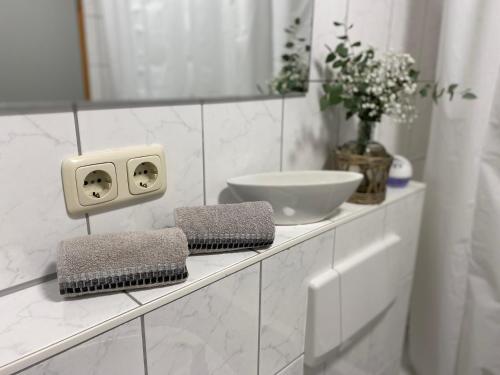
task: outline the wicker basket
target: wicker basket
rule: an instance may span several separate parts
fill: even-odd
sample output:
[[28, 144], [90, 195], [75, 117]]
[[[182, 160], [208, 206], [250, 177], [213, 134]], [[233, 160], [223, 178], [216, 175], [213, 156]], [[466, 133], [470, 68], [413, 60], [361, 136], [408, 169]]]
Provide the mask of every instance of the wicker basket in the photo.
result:
[[348, 201], [352, 203], [365, 204], [377, 204], [385, 201], [386, 191], [386, 185], [391, 164], [393, 159], [391, 155], [383, 156], [379, 156], [359, 155], [344, 151], [336, 150], [335, 166], [337, 170], [352, 171], [362, 173], [364, 177], [357, 190]]

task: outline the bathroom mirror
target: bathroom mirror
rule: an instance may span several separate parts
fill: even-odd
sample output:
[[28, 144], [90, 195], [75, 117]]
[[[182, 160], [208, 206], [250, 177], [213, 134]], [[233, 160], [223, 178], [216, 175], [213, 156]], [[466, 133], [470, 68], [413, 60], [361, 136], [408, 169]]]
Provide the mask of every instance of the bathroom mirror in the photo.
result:
[[310, 58], [310, 44], [312, 24], [313, 0], [47, 0], [0, 0], [0, 106], [4, 107], [10, 104], [71, 102], [86, 103], [113, 103], [147, 101], [181, 101], [278, 95], [284, 92], [306, 92]]

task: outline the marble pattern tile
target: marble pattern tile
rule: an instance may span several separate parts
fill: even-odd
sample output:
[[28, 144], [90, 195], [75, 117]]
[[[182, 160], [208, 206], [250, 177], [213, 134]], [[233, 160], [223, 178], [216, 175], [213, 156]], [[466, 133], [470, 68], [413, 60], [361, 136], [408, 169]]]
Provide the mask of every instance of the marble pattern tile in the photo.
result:
[[280, 371], [275, 375], [303, 375], [304, 373], [304, 356], [302, 355], [297, 359], [295, 360]]
[[392, 2], [392, 12], [389, 41], [389, 49], [400, 52], [410, 53], [414, 58], [418, 58], [420, 51], [425, 18], [426, 1], [399, 0]]
[[239, 263], [258, 254], [254, 251], [239, 251], [237, 252], [232, 252], [216, 254], [189, 256], [186, 262], [189, 274], [187, 279], [184, 283], [163, 287], [139, 290], [131, 292], [129, 292], [133, 297], [141, 303], [144, 304], [183, 288], [210, 275], [221, 271], [229, 267]]
[[304, 349], [307, 296], [309, 280], [323, 271], [331, 268], [332, 263], [334, 240], [334, 231], [329, 231], [266, 259], [262, 263], [261, 317], [260, 366], [260, 375], [274, 374], [301, 354]]
[[58, 242], [64, 238], [87, 234], [85, 219], [74, 220], [69, 218], [66, 212], [62, 186], [60, 167], [63, 158], [77, 154], [77, 148], [73, 113], [53, 113], [48, 114], [0, 116], [0, 173], [3, 177], [0, 187], [0, 267], [0, 290], [50, 274], [55, 272], [55, 255]]
[[337, 142], [337, 128], [338, 124], [333, 118], [337, 115], [332, 111], [321, 111], [319, 105], [319, 99], [323, 91], [320, 83], [311, 82], [309, 85], [309, 90], [305, 97], [293, 98], [286, 98], [284, 102], [283, 159], [283, 170], [300, 170], [323, 169], [328, 166], [332, 165], [332, 152]]
[[148, 371], [148, 375], [165, 374], [225, 374], [257, 374], [258, 319], [259, 299], [259, 264], [256, 264], [145, 315], [145, 323]]
[[315, 0], [314, 5], [313, 34], [311, 53], [310, 80], [324, 80], [325, 76], [323, 71], [324, 63], [328, 50], [325, 45], [329, 45], [330, 47], [334, 47], [337, 41], [336, 37], [340, 35], [334, 26], [333, 21], [345, 22], [347, 7], [347, 0]]
[[280, 171], [281, 122], [282, 102], [281, 98], [272, 100], [209, 104], [203, 106], [204, 136], [205, 143], [206, 199], [207, 204], [215, 204], [236, 201], [231, 192], [227, 189], [226, 180], [231, 177], [263, 172]]
[[119, 293], [65, 300], [60, 296], [56, 279], [17, 292], [0, 298], [0, 309], [2, 316], [0, 323], [0, 367], [28, 354], [32, 353], [57, 342], [64, 338], [72, 336], [136, 307], [138, 305], [124, 293]]
[[417, 181], [423, 181], [424, 177], [424, 172], [426, 160], [425, 158], [421, 159], [411, 160], [412, 165], [413, 169], [413, 179]]
[[402, 155], [409, 158], [409, 146], [411, 131], [411, 125], [399, 123], [393, 119], [385, 116], [381, 122], [375, 127], [374, 136], [374, 140], [384, 145], [384, 146], [389, 153], [395, 155], [395, 154]]
[[383, 51], [387, 50], [390, 32], [391, 22], [391, 12], [392, 0], [349, 0], [348, 24], [354, 24], [354, 28], [349, 33], [351, 40], [355, 41], [358, 40], [362, 41], [363, 45], [372, 46]]
[[167, 191], [163, 197], [155, 200], [90, 216], [91, 233], [96, 233], [132, 230], [155, 229], [174, 225], [173, 208], [180, 206], [203, 205], [203, 174], [201, 120], [201, 106], [197, 105], [182, 106], [139, 108], [78, 111], [82, 152], [144, 144], [158, 143], [164, 145], [166, 157]]
[[422, 191], [411, 195], [404, 199], [399, 200], [390, 204], [386, 207], [385, 230], [386, 235], [393, 233], [397, 234], [401, 239], [401, 243], [398, 247], [399, 252], [394, 259], [397, 263], [396, 267], [399, 274], [399, 280], [403, 280], [413, 275], [416, 259], [424, 199], [424, 192]]
[[383, 238], [384, 234], [384, 221], [385, 211], [383, 208], [379, 208], [355, 220], [342, 224], [336, 228], [335, 245], [335, 256], [334, 263], [362, 249], [372, 243]]
[[32, 367], [21, 372], [20, 375], [38, 375], [42, 374], [59, 375], [90, 375], [139, 375], [144, 374], [143, 352], [140, 319], [136, 319], [98, 336], [88, 341]]

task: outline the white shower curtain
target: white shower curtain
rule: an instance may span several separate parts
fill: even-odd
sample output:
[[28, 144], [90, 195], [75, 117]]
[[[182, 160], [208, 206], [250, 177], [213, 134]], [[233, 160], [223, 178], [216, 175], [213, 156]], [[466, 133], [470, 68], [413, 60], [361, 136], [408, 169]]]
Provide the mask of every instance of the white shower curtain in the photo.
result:
[[285, 29], [297, 16], [307, 23], [306, 35], [310, 33], [310, 21], [312, 10], [312, 2], [308, 0], [91, 0], [85, 0], [87, 8], [98, 14], [102, 21], [96, 32], [100, 48], [92, 48], [107, 65], [108, 69], [91, 69], [91, 82], [96, 82], [92, 91], [93, 99], [168, 99], [258, 95], [260, 89], [267, 90], [268, 83], [279, 70], [286, 37]]
[[500, 97], [500, 2], [496, 0], [445, 0], [438, 67], [438, 78], [443, 82], [462, 82], [471, 87], [479, 98], [470, 102], [444, 100], [434, 111], [425, 173], [424, 178], [428, 186], [415, 279], [410, 320], [410, 361], [418, 375], [485, 375], [500, 374], [500, 131], [499, 127]]

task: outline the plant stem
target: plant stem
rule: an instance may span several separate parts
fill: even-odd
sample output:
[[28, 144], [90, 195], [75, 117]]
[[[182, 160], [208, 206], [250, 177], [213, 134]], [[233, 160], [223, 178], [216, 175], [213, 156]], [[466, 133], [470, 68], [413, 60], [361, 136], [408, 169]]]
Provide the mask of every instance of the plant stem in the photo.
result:
[[365, 153], [367, 145], [369, 144], [372, 139], [372, 136], [374, 125], [372, 122], [360, 121], [358, 127], [358, 133], [357, 144], [361, 155]]

